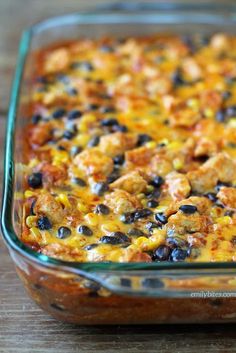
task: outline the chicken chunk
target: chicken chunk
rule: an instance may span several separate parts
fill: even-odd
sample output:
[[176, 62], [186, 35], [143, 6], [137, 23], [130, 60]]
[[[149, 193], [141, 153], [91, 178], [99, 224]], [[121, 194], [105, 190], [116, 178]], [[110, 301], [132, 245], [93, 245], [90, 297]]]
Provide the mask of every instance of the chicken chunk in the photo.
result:
[[221, 201], [224, 206], [231, 208], [236, 208], [236, 189], [232, 187], [221, 187], [218, 193], [217, 194], [218, 199]]
[[216, 185], [218, 180], [217, 173], [213, 168], [203, 169], [204, 168], [199, 168], [199, 169], [187, 173], [187, 177], [190, 183], [191, 187], [193, 191], [201, 193], [205, 193], [212, 190]]
[[50, 193], [46, 193], [44, 194], [40, 194], [38, 197], [34, 207], [34, 212], [38, 215], [44, 215], [48, 217], [53, 223], [60, 223], [62, 220], [64, 216], [63, 208], [62, 207], [54, 198]]
[[166, 226], [167, 230], [167, 232], [173, 232], [173, 231], [178, 234], [180, 234], [191, 233], [200, 231], [202, 228], [202, 216], [198, 213], [197, 212], [193, 214], [189, 215], [190, 214], [184, 214], [183, 212], [179, 211], [176, 214], [172, 215], [168, 218], [168, 222]]
[[116, 214], [120, 214], [128, 212], [132, 212], [134, 211], [141, 206], [140, 202], [136, 196], [132, 195], [126, 191], [118, 189], [116, 189], [111, 193], [106, 195], [105, 198], [105, 204], [111, 208]]
[[41, 253], [45, 254], [44, 255], [68, 261], [84, 261], [84, 251], [79, 249], [73, 248], [67, 245], [55, 243], [52, 243], [45, 246], [41, 249]]
[[215, 142], [207, 138], [204, 137], [199, 139], [194, 150], [194, 155], [195, 157], [208, 156], [215, 154], [217, 151], [217, 146]]
[[67, 175], [66, 168], [62, 166], [55, 166], [49, 163], [45, 163], [40, 166], [39, 165], [38, 171], [40, 171], [43, 175], [43, 180], [44, 186], [49, 186], [54, 184], [55, 182], [55, 185], [59, 185], [65, 180]]
[[114, 182], [109, 185], [113, 189], [121, 189], [126, 191], [132, 194], [137, 194], [142, 192], [145, 191], [145, 190], [147, 186], [147, 182], [141, 174], [137, 171], [133, 171], [121, 177]]
[[213, 36], [212, 36], [210, 44], [213, 49], [217, 51], [221, 51], [228, 50], [230, 48], [230, 44], [229, 40], [225, 34], [221, 33], [218, 33]]
[[186, 74], [189, 79], [190, 77], [190, 80], [197, 80], [201, 78], [202, 76], [202, 70], [198, 63], [197, 63], [195, 59], [188, 57], [182, 60], [182, 67], [184, 74]]
[[69, 62], [69, 53], [67, 49], [63, 48], [58, 48], [60, 49], [57, 49], [47, 55], [45, 65], [45, 71], [48, 73], [53, 73], [58, 71], [63, 70], [68, 66]]
[[138, 167], [142, 167], [149, 163], [154, 153], [152, 149], [145, 147], [141, 147], [134, 149], [125, 153], [125, 159], [128, 167], [133, 165]]
[[106, 176], [110, 174], [112, 172], [113, 168], [113, 160], [109, 157], [103, 154], [102, 152], [95, 148], [92, 148], [88, 150], [85, 150], [79, 154], [74, 158], [74, 164], [75, 164], [89, 176], [93, 176], [97, 175]]
[[33, 128], [30, 132], [29, 140], [31, 145], [34, 145], [41, 146], [50, 140], [51, 136], [52, 136], [51, 129], [51, 124], [49, 123], [45, 123], [33, 127]]
[[212, 168], [216, 171], [218, 179], [219, 180], [223, 182], [231, 182], [236, 179], [236, 164], [234, 160], [226, 153], [218, 153], [205, 162], [202, 167], [203, 170], [207, 171]]
[[184, 127], [191, 127], [197, 123], [201, 118], [201, 115], [197, 112], [190, 108], [181, 106], [176, 109], [172, 109], [175, 110], [171, 113], [169, 117], [170, 125], [173, 127], [179, 127], [177, 126]]
[[189, 195], [191, 188], [188, 180], [187, 177], [183, 174], [175, 172], [171, 172], [171, 173], [167, 175], [166, 179], [167, 187], [168, 185], [168, 190], [171, 196], [174, 200], [180, 200], [185, 198]]
[[180, 206], [188, 204], [189, 205], [193, 205], [197, 207], [199, 213], [202, 214], [208, 214], [211, 208], [211, 202], [208, 198], [204, 197], [194, 196], [192, 196], [188, 198], [180, 201], [178, 202], [173, 202], [168, 208], [165, 212], [165, 215], [168, 216], [177, 212]]
[[166, 155], [162, 154], [155, 154], [151, 160], [151, 167], [150, 169], [153, 174], [159, 175], [163, 177], [165, 176], [173, 170], [172, 162], [170, 161]]
[[137, 142], [137, 136], [127, 133], [115, 132], [117, 133], [110, 134], [103, 136], [100, 138], [99, 149], [105, 154], [111, 157], [114, 157], [119, 154], [123, 154], [126, 151], [135, 147], [135, 146]]
[[222, 102], [222, 95], [220, 92], [213, 90], [203, 90], [200, 96], [200, 104], [202, 109], [212, 108], [215, 112], [216, 111], [219, 109], [220, 109]]

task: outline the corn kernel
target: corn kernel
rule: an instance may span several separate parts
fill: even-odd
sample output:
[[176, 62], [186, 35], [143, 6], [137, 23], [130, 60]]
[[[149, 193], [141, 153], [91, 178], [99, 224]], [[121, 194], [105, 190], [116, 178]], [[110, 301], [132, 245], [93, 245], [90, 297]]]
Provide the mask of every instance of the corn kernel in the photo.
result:
[[181, 148], [182, 147], [182, 143], [179, 141], [174, 141], [168, 144], [168, 150], [177, 150]]
[[137, 198], [141, 200], [142, 199], [146, 196], [145, 195], [144, 193], [141, 193], [137, 195]]
[[55, 199], [64, 205], [64, 207], [70, 208], [71, 206], [70, 202], [67, 196], [68, 195], [63, 194], [59, 194]]
[[30, 228], [36, 226], [36, 222], [37, 218], [36, 216], [28, 216], [26, 219], [26, 225]]
[[222, 216], [224, 217], [220, 217], [216, 218], [216, 223], [223, 225], [227, 225], [233, 222], [232, 221], [232, 220], [230, 216]]
[[155, 188], [151, 185], [148, 185], [146, 188], [147, 192], [152, 192], [154, 189]]
[[90, 224], [88, 225], [95, 226], [98, 224], [99, 218], [98, 220], [98, 215], [93, 213], [88, 213], [85, 217], [84, 216], [85, 220]]
[[134, 244], [138, 246], [138, 247], [142, 247], [148, 244], [149, 240], [147, 237], [141, 236], [134, 240]]
[[87, 206], [84, 204], [80, 202], [78, 202], [77, 205], [77, 209], [82, 212], [85, 213], [88, 211]]
[[176, 171], [177, 169], [177, 171], [182, 169], [184, 165], [183, 160], [179, 159], [180, 158], [175, 158], [173, 161], [173, 166]]
[[187, 106], [195, 110], [198, 110], [199, 106], [199, 101], [197, 99], [191, 98], [189, 100], [188, 98], [187, 105]]
[[35, 239], [35, 240], [39, 240], [41, 238], [41, 234], [38, 228], [34, 227], [33, 226], [30, 230], [30, 232], [33, 236]]
[[162, 144], [167, 145], [169, 144], [169, 140], [165, 138], [166, 139], [163, 139], [159, 141], [158, 140], [158, 144]]
[[208, 118], [212, 118], [214, 115], [214, 113], [212, 109], [208, 108], [207, 107], [204, 111], [204, 116]]
[[119, 230], [119, 226], [115, 223], [112, 221], [108, 221], [104, 223], [103, 223], [101, 227], [101, 231], [107, 234], [108, 232], [108, 234], [112, 232], [118, 231]]
[[158, 213], [163, 213], [167, 210], [168, 206], [158, 206], [159, 207], [155, 208], [155, 211]]
[[148, 142], [144, 145], [148, 148], [155, 148], [157, 144], [156, 143], [155, 141], [150, 141]]
[[236, 117], [232, 118], [231, 118], [228, 123], [229, 126], [232, 127], [236, 128]]
[[35, 196], [35, 192], [33, 192], [30, 190], [26, 190], [24, 194], [24, 197], [27, 198], [34, 196]]

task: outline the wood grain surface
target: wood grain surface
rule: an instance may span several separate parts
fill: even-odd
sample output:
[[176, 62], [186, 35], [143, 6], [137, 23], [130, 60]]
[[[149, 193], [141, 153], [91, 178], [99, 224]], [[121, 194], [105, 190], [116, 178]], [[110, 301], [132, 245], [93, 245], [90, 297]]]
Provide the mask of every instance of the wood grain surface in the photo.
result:
[[[96, 327], [74, 326], [57, 322], [36, 306], [27, 296], [15, 272], [14, 267], [8, 255], [5, 245], [0, 239], [0, 353], [30, 353], [37, 352], [41, 353], [92, 352], [149, 353], [153, 352], [168, 353], [174, 352], [179, 353], [206, 353], [231, 353], [236, 352], [236, 325], [206, 325], [152, 326], [118, 326]], [[0, 100], [0, 160], [3, 161], [3, 140], [10, 85], [16, 59], [17, 45], [22, 29], [34, 22], [52, 15], [70, 12], [98, 5], [102, 1], [56, 0], [0, 0], [0, 75], [1, 79]], [[2, 162], [0, 168], [0, 182], [2, 179]]]

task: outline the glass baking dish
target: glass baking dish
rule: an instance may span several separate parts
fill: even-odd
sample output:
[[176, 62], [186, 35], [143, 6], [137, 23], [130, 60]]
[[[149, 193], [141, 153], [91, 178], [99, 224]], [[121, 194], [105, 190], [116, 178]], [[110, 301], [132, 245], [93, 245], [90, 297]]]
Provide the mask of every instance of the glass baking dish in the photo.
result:
[[217, 6], [213, 3], [200, 5], [171, 2], [138, 4], [130, 3], [118, 4], [88, 13], [76, 13], [46, 20], [31, 27], [24, 32], [20, 44], [19, 55], [10, 103], [6, 137], [4, 184], [2, 215], [2, 227], [3, 235], [18, 273], [31, 297], [44, 309], [57, 319], [78, 324], [144, 324], [159, 323], [236, 322], [236, 263], [86, 263], [75, 263], [58, 260], [38, 253], [30, 249], [20, 241], [22, 209], [18, 195], [23, 191], [22, 180], [23, 144], [22, 133], [27, 122], [27, 98], [31, 85], [31, 79], [34, 68], [34, 51], [56, 42], [83, 37], [97, 37], [108, 34], [119, 37], [160, 32], [173, 32], [181, 34], [201, 33], [206, 34], [217, 31], [236, 32], [236, 6], [224, 4]]

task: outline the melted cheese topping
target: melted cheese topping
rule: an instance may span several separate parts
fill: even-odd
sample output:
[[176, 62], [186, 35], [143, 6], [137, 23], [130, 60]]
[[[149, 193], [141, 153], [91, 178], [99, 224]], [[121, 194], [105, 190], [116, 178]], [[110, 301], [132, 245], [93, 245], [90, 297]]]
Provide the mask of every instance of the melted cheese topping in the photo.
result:
[[221, 34], [216, 34], [209, 38], [199, 36], [181, 38], [173, 35], [159, 35], [141, 38], [127, 38], [123, 40], [104, 38], [97, 40], [84, 39], [46, 49], [36, 55], [37, 73], [34, 78], [30, 108], [31, 121], [26, 128], [26, 149], [24, 209], [22, 240], [35, 249], [47, 255], [71, 261], [112, 261], [116, 262], [185, 261], [235, 261], [236, 227], [235, 209], [236, 195], [236, 58], [236, 38]]

